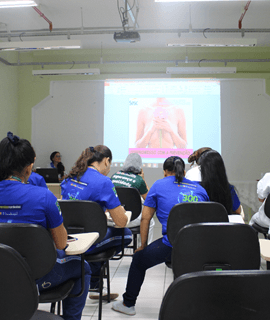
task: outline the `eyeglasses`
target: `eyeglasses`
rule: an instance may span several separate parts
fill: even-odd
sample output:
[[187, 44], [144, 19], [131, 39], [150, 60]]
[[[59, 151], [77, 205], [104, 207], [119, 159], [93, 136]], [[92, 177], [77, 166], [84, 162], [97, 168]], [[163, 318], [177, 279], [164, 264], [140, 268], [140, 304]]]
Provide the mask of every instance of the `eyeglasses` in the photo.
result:
[[61, 158], [61, 155], [55, 155], [55, 157], [60, 158]]

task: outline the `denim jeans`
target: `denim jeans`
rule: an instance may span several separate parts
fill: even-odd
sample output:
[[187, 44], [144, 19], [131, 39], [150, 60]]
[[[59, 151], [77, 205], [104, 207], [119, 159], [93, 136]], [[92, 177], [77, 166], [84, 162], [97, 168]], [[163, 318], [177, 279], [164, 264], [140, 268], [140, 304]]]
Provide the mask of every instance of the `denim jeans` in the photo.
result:
[[[81, 290], [81, 261], [80, 257], [76, 256], [65, 256], [64, 252], [58, 250], [58, 255], [57, 262], [53, 268], [48, 274], [41, 278], [36, 281], [40, 292], [41, 292], [49, 288], [52, 288], [72, 278], [76, 280], [73, 288], [70, 294], [78, 294]], [[91, 271], [88, 263], [84, 261], [85, 277], [85, 289], [83, 293], [80, 297], [69, 298], [67, 297], [63, 302], [63, 316], [64, 320], [81, 320], [82, 313], [89, 288], [90, 279], [91, 277]]]
[[162, 238], [160, 238], [150, 244], [142, 250], [134, 254], [132, 262], [129, 271], [127, 283], [126, 287], [126, 291], [123, 295], [124, 300], [124, 304], [128, 307], [134, 306], [144, 280], [146, 270], [152, 267], [162, 263], [171, 261], [171, 257], [172, 247], [167, 246], [162, 242]]
[[[116, 251], [116, 254], [120, 252], [122, 249], [122, 228], [119, 228], [109, 227], [108, 226], [106, 235], [101, 242], [99, 242], [95, 248], [90, 250], [85, 253], [88, 254], [95, 254], [101, 252], [102, 252], [107, 249], [113, 247], [115, 247]], [[94, 289], [99, 287], [99, 279], [98, 277], [100, 274], [102, 263], [103, 262], [91, 262], [89, 263], [92, 273], [93, 278], [92, 276], [90, 283], [90, 289]], [[132, 239], [132, 233], [128, 228], [124, 228], [124, 246], [126, 247], [131, 243]]]

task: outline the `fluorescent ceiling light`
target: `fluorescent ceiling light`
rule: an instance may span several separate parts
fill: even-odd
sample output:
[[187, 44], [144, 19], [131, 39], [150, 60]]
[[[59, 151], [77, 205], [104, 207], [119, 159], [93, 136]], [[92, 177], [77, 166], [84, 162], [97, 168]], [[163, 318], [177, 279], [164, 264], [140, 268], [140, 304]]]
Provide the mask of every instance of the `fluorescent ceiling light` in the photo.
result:
[[[217, 2], [230, 1], [244, 1], [242, 0], [155, 0], [155, 2], [163, 2], [167, 3], [172, 2], [209, 2], [213, 1]], [[252, 0], [255, 1], [270, 1], [268, 0]]]
[[222, 74], [236, 73], [236, 68], [234, 67], [167, 67], [166, 70], [166, 74], [211, 74], [224, 73]]
[[45, 50], [66, 49], [77, 49], [81, 47], [81, 41], [79, 40], [52, 40], [50, 41], [31, 41], [9, 42], [0, 42], [0, 52], [1, 50], [8, 51], [20, 51], [39, 50]]
[[15, 1], [11, 0], [7, 0], [3, 1], [0, 1], [0, 8], [5, 8], [22, 7], [29, 7], [38, 6], [37, 1], [29, 0], [19, 0]]
[[42, 76], [49, 75], [49, 76], [56, 75], [99, 75], [100, 73], [100, 69], [90, 68], [86, 69], [67, 69], [49, 70], [34, 70], [32, 71], [32, 75], [38, 76]]
[[197, 39], [193, 38], [193, 39], [178, 38], [176, 39], [168, 40], [167, 42], [167, 46], [172, 47], [251, 47], [256, 46], [257, 42], [257, 40], [255, 39], [243, 38], [236, 39], [238, 38], [212, 38], [214, 39], [204, 38]]

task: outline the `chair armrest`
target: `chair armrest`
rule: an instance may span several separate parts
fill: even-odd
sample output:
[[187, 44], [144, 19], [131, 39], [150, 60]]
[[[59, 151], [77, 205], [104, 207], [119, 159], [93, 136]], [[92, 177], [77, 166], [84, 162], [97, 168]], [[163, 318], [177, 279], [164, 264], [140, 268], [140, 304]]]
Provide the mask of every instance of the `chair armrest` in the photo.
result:
[[128, 219], [125, 227], [127, 227], [127, 226], [129, 223], [131, 219], [132, 213], [131, 211], [126, 211], [125, 213]]
[[91, 233], [72, 234], [72, 238], [75, 238], [73, 239], [69, 239], [67, 242], [68, 246], [65, 251], [66, 255], [78, 255], [83, 253], [87, 251], [97, 239], [99, 237], [99, 233], [95, 232], [89, 232]]

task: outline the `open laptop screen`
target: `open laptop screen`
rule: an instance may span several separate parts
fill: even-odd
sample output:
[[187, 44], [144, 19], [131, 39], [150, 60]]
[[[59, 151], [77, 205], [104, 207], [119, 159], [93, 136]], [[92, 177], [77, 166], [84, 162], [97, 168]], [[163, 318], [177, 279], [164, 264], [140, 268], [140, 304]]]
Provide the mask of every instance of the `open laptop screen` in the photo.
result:
[[36, 173], [37, 173], [44, 177], [46, 183], [59, 183], [58, 176], [58, 170], [55, 168], [36, 168]]

